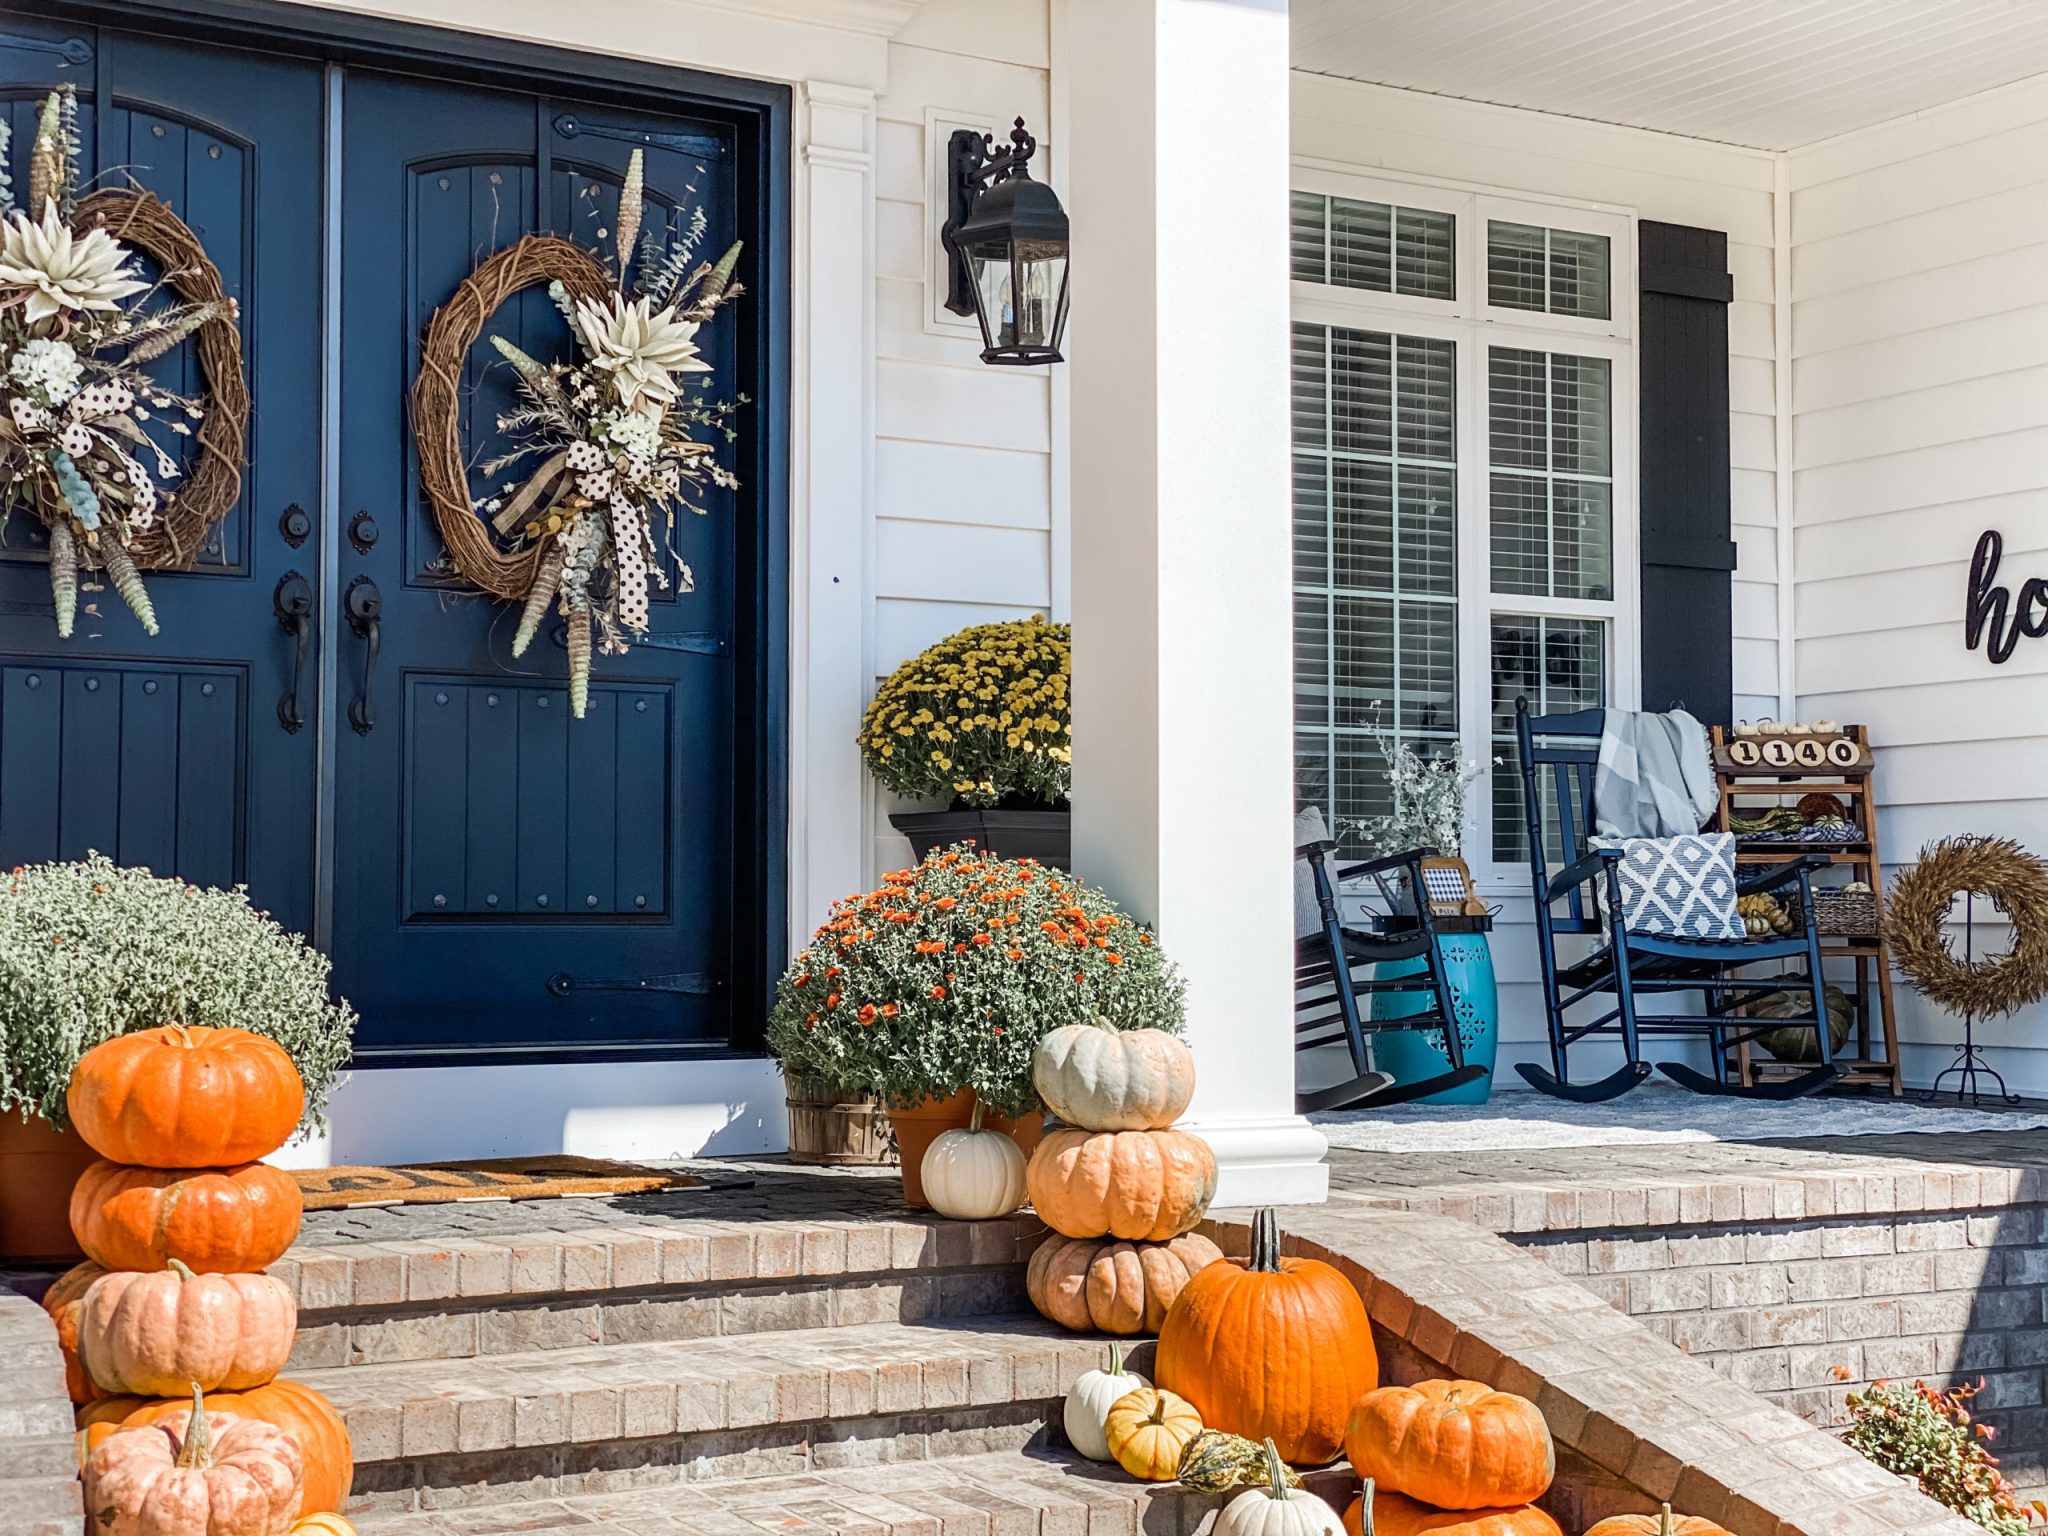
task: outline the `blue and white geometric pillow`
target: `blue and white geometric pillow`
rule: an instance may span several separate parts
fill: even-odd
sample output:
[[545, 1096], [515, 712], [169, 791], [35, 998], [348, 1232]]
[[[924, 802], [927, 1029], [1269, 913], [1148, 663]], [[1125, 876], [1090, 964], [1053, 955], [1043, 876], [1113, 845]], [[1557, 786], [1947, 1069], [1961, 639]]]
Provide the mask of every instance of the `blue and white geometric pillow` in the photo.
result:
[[1708, 833], [1662, 838], [1633, 838], [1621, 840], [1622, 856], [1616, 869], [1626, 930], [1645, 935], [1708, 940], [1742, 939], [1746, 933], [1736, 911], [1736, 839], [1732, 833]]

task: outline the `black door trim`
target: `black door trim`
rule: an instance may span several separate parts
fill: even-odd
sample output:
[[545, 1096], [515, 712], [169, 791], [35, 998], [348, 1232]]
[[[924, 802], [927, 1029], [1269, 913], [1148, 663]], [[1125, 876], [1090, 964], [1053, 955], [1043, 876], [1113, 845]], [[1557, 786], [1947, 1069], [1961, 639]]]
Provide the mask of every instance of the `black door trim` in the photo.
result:
[[790, 355], [790, 166], [793, 94], [789, 86], [401, 21], [259, 0], [2, 0], [0, 13], [76, 22], [197, 42], [535, 93], [551, 93], [657, 112], [682, 110], [731, 122], [739, 139], [741, 228], [758, 232], [743, 255], [740, 274], [752, 297], [739, 313], [755, 330], [736, 384], [753, 402], [754, 427], [742, 431], [741, 479], [757, 491], [735, 538], [742, 578], [736, 594], [732, 928], [733, 932], [731, 1038], [724, 1048], [696, 1045], [364, 1053], [353, 1064], [362, 1067], [448, 1065], [469, 1061], [573, 1062], [759, 1055], [768, 1007], [788, 953], [788, 570]]

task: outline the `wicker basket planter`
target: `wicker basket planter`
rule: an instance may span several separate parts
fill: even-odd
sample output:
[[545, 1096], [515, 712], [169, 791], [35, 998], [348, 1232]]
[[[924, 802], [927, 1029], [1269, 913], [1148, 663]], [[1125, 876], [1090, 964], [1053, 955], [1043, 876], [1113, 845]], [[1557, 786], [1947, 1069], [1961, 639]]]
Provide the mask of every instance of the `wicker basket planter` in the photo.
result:
[[1818, 888], [1813, 891], [1814, 917], [1817, 931], [1823, 938], [1875, 939], [1881, 931], [1881, 922], [1876, 893], [1872, 891], [1855, 892], [1829, 888]]
[[895, 1161], [895, 1145], [888, 1113], [880, 1099], [856, 1094], [833, 1085], [791, 1080], [786, 1083], [790, 1161], [810, 1165], [884, 1165]]

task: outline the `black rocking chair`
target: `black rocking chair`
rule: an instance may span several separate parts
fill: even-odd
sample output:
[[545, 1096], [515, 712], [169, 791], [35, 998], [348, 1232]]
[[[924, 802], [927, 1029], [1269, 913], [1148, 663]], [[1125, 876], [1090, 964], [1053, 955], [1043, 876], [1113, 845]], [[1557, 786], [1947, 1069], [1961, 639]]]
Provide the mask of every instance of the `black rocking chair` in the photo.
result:
[[[1560, 1099], [1599, 1103], [1641, 1084], [1653, 1068], [1642, 1056], [1643, 1036], [1708, 1038], [1713, 1075], [1673, 1061], [1656, 1063], [1665, 1076], [1695, 1092], [1774, 1100], [1792, 1099], [1821, 1090], [1841, 1075], [1832, 1057], [1820, 947], [1812, 915], [1810, 872], [1828, 861], [1811, 855], [1736, 873], [1739, 895], [1796, 887], [1800, 932], [1787, 936], [1708, 940], [1638, 934], [1623, 925], [1617, 870], [1622, 850], [1592, 846], [1595, 780], [1604, 711], [1531, 717], [1526, 698], [1519, 698], [1516, 713], [1542, 981], [1554, 1071], [1521, 1062], [1517, 1069], [1533, 1086]], [[1815, 1029], [1819, 1064], [1814, 1070], [1774, 1082], [1743, 1082], [1728, 1061], [1730, 1050], [1767, 1033], [1804, 1027]], [[1619, 1035], [1627, 1060], [1621, 1068], [1596, 1082], [1574, 1083], [1568, 1074], [1567, 1048], [1587, 1038]], [[1541, 785], [1544, 768], [1552, 769], [1564, 868], [1553, 878], [1548, 871]], [[1705, 1015], [1638, 1017], [1638, 999], [1644, 995], [1701, 993]], [[1804, 1017], [1747, 1020], [1736, 1011], [1776, 992], [1797, 994], [1812, 1011]], [[1566, 964], [1557, 953], [1559, 936], [1605, 934], [1606, 944], [1585, 958]], [[1804, 973], [1745, 978], [1734, 974], [1741, 965], [1803, 960]], [[1566, 1025], [1566, 1011], [1591, 1001], [1613, 1005], [1586, 1022]], [[1591, 891], [1605, 885], [1609, 918], [1604, 924]]]
[[[1485, 1067], [1466, 1063], [1452, 1009], [1442, 952], [1423, 892], [1421, 849], [1340, 867], [1336, 877], [1383, 876], [1405, 868], [1416, 913], [1388, 916], [1381, 932], [1367, 932], [1343, 926], [1326, 858], [1337, 845], [1325, 839], [1302, 844], [1295, 853], [1310, 871], [1320, 923], [1317, 931], [1296, 940], [1296, 1052], [1343, 1041], [1348, 1048], [1355, 1076], [1336, 1084], [1297, 1094], [1297, 1112], [1365, 1108], [1402, 1103], [1470, 1083], [1486, 1075]], [[1441, 1030], [1450, 1071], [1404, 1085], [1374, 1066], [1371, 1036], [1390, 1030]], [[1428, 998], [1422, 1011], [1392, 1019], [1367, 1019], [1360, 1014], [1360, 996], [1380, 993], [1420, 993]], [[1378, 962], [1424, 959], [1421, 971], [1381, 980], [1373, 971]]]

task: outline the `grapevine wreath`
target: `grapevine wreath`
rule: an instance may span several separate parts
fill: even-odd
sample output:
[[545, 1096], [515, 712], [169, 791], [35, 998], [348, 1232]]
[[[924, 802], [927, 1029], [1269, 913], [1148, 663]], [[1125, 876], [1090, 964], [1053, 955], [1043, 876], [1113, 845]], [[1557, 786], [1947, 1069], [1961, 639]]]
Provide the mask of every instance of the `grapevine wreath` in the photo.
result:
[[[737, 487], [698, 428], [724, 432], [737, 404], [689, 392], [688, 381], [710, 374], [694, 340], [698, 328], [742, 290], [733, 280], [740, 249], [737, 243], [715, 262], [697, 260], [706, 223], [700, 211], [671, 230], [644, 227], [644, 153], [634, 149], [621, 190], [614, 238], [616, 269], [570, 240], [532, 235], [485, 260], [435, 313], [426, 332], [411, 404], [424, 492], [456, 573], [493, 597], [523, 604], [510, 651], [522, 655], [551, 606], [566, 622], [571, 713], [581, 719], [587, 705], [593, 646], [617, 654], [649, 629], [649, 586], [668, 587], [677, 512], [704, 512], [691, 498], [706, 486]], [[474, 469], [488, 485], [477, 495], [462, 434], [463, 375], [468, 354], [506, 298], [542, 282], [568, 324], [579, 354], [574, 362], [541, 362], [496, 334], [490, 341], [518, 375], [519, 403], [496, 420], [511, 449]], [[678, 559], [677, 585], [688, 591], [693, 578]]]
[[[249, 403], [235, 303], [195, 232], [158, 197], [134, 185], [81, 194], [76, 96], [67, 88], [52, 93], [40, 106], [21, 203], [14, 205], [7, 140], [0, 134], [0, 492], [0, 516], [18, 507], [37, 519], [49, 534], [49, 568], [57, 632], [67, 638], [75, 627], [80, 571], [101, 568], [150, 635], [159, 628], [140, 570], [189, 567], [213, 528], [239, 499]], [[161, 382], [149, 367], [190, 341], [203, 385], [197, 397], [183, 396]], [[165, 449], [164, 430], [195, 443], [189, 467]], [[134, 263], [147, 257], [161, 274], [152, 281]]]
[[[1948, 1011], [1980, 1018], [2008, 1014], [2048, 994], [2048, 864], [2010, 839], [1960, 836], [1927, 845], [1917, 864], [1895, 882], [1889, 902], [1888, 933], [1894, 960], [1925, 997]], [[1954, 897], [1964, 892], [1982, 893], [2004, 911], [2014, 930], [2011, 951], [1966, 963], [1956, 955], [1942, 933]]]

